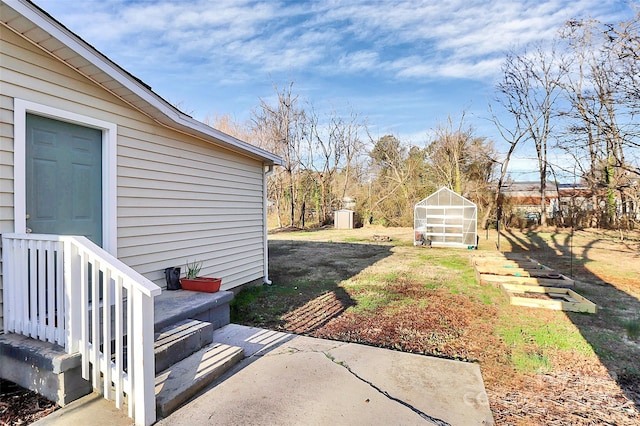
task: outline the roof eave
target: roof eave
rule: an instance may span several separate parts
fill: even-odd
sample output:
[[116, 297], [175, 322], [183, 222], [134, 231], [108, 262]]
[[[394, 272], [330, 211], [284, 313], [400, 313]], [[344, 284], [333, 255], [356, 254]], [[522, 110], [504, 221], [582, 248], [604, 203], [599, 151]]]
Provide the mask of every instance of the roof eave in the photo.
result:
[[[3, 0], [4, 3], [45, 31], [94, 66], [107, 75], [124, 89], [151, 108], [142, 108], [136, 105], [94, 79], [93, 81], [159, 123], [170, 128], [195, 136], [217, 145], [272, 165], [283, 165], [283, 160], [278, 156], [255, 146], [226, 134], [194, 119], [180, 111], [150, 89], [151, 88], [116, 64], [48, 14], [36, 5], [27, 0]], [[46, 49], [34, 41], [41, 49]]]

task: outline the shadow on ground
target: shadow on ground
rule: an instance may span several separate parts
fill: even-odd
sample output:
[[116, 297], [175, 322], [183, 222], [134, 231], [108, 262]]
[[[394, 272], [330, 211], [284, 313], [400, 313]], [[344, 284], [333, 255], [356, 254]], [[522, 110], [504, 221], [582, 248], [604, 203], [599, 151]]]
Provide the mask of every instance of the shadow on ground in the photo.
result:
[[[504, 230], [501, 234], [511, 245], [513, 252], [527, 253], [533, 258], [550, 267], [576, 280], [576, 291], [593, 302], [599, 307], [596, 315], [567, 312], [566, 314], [594, 350], [601, 362], [626, 396], [640, 409], [640, 341], [628, 338], [625, 323], [638, 318], [640, 314], [640, 300], [635, 296], [619, 289], [639, 284], [631, 282], [608, 282], [606, 278], [595, 274], [587, 266], [596, 260], [596, 250], [596, 246], [604, 241], [594, 239], [582, 246], [575, 246], [574, 235], [565, 233], [559, 234], [552, 233], [549, 240], [543, 239], [538, 232], [528, 232], [523, 235]], [[612, 248], [607, 250], [607, 257], [611, 256], [611, 262], [624, 262], [632, 251]], [[621, 251], [625, 252], [624, 258]], [[635, 257], [640, 257], [638, 252]]]
[[271, 285], [248, 289], [238, 294], [232, 305], [232, 322], [241, 317], [245, 325], [282, 330], [298, 334], [308, 334], [318, 329], [334, 318], [338, 316], [355, 303], [344, 289], [337, 284], [357, 275], [364, 269], [393, 254], [391, 245], [317, 242], [285, 240], [269, 241], [269, 266]]

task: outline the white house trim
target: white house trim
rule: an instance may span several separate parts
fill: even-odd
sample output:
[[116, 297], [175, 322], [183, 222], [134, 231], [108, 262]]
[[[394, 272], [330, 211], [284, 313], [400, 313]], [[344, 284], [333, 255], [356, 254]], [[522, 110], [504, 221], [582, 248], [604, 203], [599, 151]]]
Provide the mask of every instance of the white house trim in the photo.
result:
[[263, 240], [264, 248], [263, 246], [264, 254], [264, 273], [263, 282], [271, 286], [272, 282], [269, 278], [268, 246], [268, 233], [267, 212], [268, 208], [267, 204], [268, 200], [267, 192], [268, 188], [267, 183], [268, 176], [273, 172], [273, 165], [269, 164], [264, 166], [263, 181]]
[[97, 129], [102, 131], [102, 211], [103, 249], [117, 257], [117, 126], [113, 123], [107, 122], [56, 108], [20, 99], [14, 99], [14, 232], [20, 234], [26, 234], [26, 114], [30, 113], [54, 119]]

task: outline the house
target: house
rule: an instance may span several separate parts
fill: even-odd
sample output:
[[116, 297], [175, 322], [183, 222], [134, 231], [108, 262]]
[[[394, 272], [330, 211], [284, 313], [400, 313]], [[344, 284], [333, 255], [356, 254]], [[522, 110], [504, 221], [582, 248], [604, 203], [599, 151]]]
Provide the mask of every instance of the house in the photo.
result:
[[[279, 157], [204, 125], [173, 107], [141, 81], [107, 58], [29, 0], [1, 0], [0, 7], [0, 221], [2, 272], [0, 276], [0, 329], [64, 347], [68, 353], [81, 353], [83, 377], [90, 376], [95, 390], [103, 381], [106, 397], [111, 396], [121, 406], [126, 397], [131, 415], [139, 425], [155, 422], [153, 410], [153, 372], [144, 371], [143, 360], [153, 359], [153, 302], [165, 286], [164, 269], [196, 260], [203, 263], [201, 274], [222, 278], [222, 290], [232, 290], [249, 283], [268, 282], [266, 219], [266, 176], [281, 162]], [[122, 363], [123, 341], [129, 346], [129, 361]], [[10, 364], [0, 353], [0, 372]]]
[[[537, 217], [539, 221], [541, 203], [540, 182], [510, 182], [502, 185], [501, 192], [516, 214], [529, 219]], [[558, 190], [557, 185], [551, 182], [547, 182], [545, 197], [546, 199], [546, 213], [549, 218], [554, 217], [558, 210]]]
[[[604, 211], [606, 203], [607, 191], [606, 187], [601, 186], [595, 191], [584, 182], [574, 183], [559, 183], [547, 182], [546, 193], [546, 212], [547, 218], [554, 218], [564, 224], [568, 224], [575, 220], [583, 226], [597, 226], [587, 218], [598, 210]], [[501, 191], [514, 215], [531, 222], [540, 223], [540, 182], [510, 182], [503, 185]], [[618, 219], [638, 220], [640, 213], [637, 198], [638, 179], [632, 178], [627, 178], [615, 189], [615, 213]]]
[[[558, 184], [558, 195], [560, 202], [560, 206], [561, 214], [567, 218], [572, 217], [579, 222], [582, 221], [586, 223], [584, 219], [597, 210], [604, 211], [606, 208], [606, 199], [608, 195], [608, 191], [606, 187], [602, 186], [595, 191], [583, 182], [579, 183], [565, 184]], [[614, 192], [615, 206], [615, 215], [620, 220], [625, 220], [633, 222], [640, 220], [640, 211], [638, 199], [638, 189], [640, 186], [640, 179], [634, 178], [626, 178], [618, 187]]]
[[582, 183], [577, 183], [565, 184], [559, 183], [557, 186], [558, 192], [558, 196], [561, 214], [565, 217], [568, 217], [579, 212], [593, 211], [592, 199], [591, 198], [592, 192], [586, 184]]

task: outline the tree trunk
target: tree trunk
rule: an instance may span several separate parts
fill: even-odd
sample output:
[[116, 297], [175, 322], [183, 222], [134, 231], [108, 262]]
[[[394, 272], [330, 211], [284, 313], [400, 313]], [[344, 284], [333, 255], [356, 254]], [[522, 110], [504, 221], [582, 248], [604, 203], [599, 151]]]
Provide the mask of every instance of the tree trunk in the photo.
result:
[[547, 212], [546, 205], [547, 207], [546, 198], [546, 171], [540, 170], [540, 197], [541, 195], [540, 204], [541, 211], [540, 220], [540, 225], [544, 227], [547, 225]]

